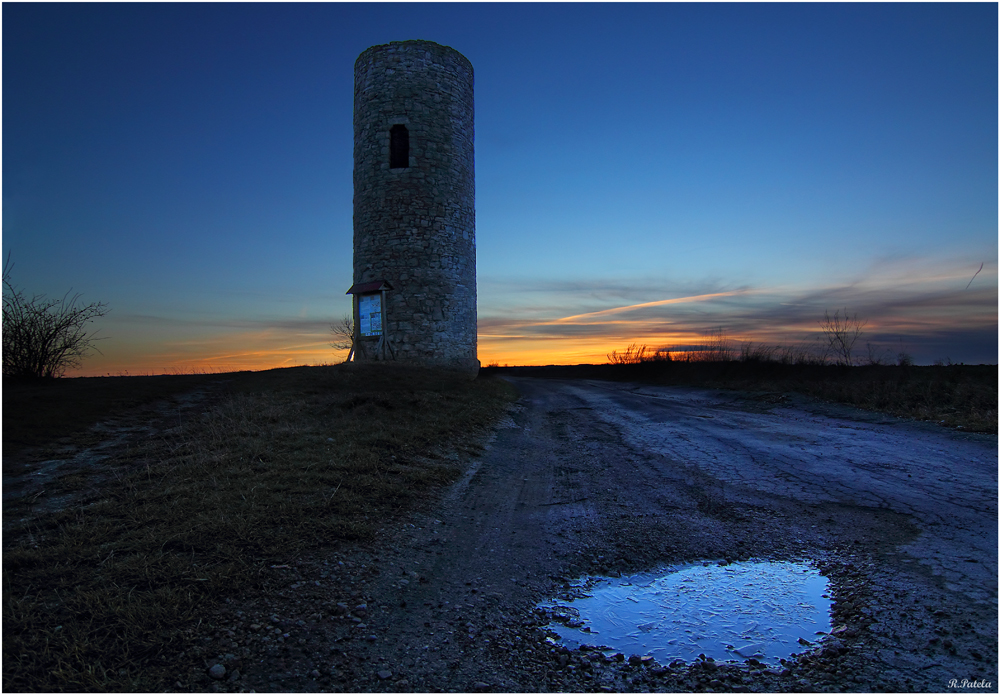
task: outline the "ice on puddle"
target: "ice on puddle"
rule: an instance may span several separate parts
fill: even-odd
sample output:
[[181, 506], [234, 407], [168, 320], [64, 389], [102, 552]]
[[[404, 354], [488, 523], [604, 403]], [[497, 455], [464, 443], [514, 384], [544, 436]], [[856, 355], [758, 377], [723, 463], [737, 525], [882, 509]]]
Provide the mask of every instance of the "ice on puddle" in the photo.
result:
[[702, 653], [717, 660], [742, 660], [753, 657], [772, 665], [811, 644], [818, 632], [830, 631], [830, 605], [828, 580], [809, 564], [784, 562], [743, 562], [722, 566], [701, 564], [615, 579], [586, 577], [582, 583], [586, 596], [568, 601], [552, 601], [541, 604], [556, 614], [572, 611], [581, 628], [590, 627], [590, 633], [555, 621], [548, 627], [568, 643], [607, 647], [628, 654], [650, 655], [662, 664], [676, 660], [693, 661]]

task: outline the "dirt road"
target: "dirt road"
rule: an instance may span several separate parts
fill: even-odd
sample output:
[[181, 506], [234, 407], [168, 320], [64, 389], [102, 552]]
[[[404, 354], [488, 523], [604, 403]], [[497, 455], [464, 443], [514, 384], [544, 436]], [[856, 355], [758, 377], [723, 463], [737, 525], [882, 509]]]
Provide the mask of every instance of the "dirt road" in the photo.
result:
[[[601, 382], [515, 378], [522, 397], [489, 446], [438, 502], [369, 551], [315, 556], [290, 567], [273, 568], [274, 595], [231, 604], [195, 654], [191, 672], [176, 684], [186, 689], [281, 691], [768, 691], [997, 691], [997, 437], [967, 434], [789, 396], [766, 396]], [[585, 574], [609, 575], [685, 562], [730, 562], [750, 559], [812, 561], [830, 580], [836, 638], [776, 670], [749, 663], [630, 664], [596, 651], [570, 650], [546, 637], [547, 616], [536, 604], [570, 589], [570, 582]], [[228, 669], [223, 680], [210, 680], [206, 669], [218, 662]]]

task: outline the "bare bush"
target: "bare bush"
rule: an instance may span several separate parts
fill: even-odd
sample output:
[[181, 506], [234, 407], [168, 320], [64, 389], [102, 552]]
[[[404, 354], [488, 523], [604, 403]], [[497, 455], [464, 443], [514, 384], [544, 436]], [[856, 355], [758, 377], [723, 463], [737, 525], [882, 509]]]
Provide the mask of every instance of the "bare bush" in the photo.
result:
[[866, 342], [867, 351], [866, 364], [873, 366], [880, 366], [889, 364], [892, 360], [892, 352], [876, 344]]
[[83, 359], [93, 351], [100, 352], [94, 345], [95, 334], [87, 331], [87, 324], [108, 313], [108, 305], [100, 302], [78, 305], [81, 295], [68, 293], [60, 300], [47, 298], [43, 295], [27, 295], [10, 281], [9, 256], [3, 272], [2, 338], [3, 342], [3, 377], [53, 378], [63, 376], [67, 370], [79, 367]]
[[822, 365], [826, 363], [826, 356], [822, 354], [818, 355], [813, 351], [804, 347], [798, 346], [787, 346], [780, 349], [780, 353], [778, 359], [782, 364], [797, 365]]
[[756, 344], [752, 341], [746, 341], [741, 344], [740, 350], [739, 361], [747, 363], [758, 362], [772, 362], [776, 361], [775, 356], [779, 349], [777, 346], [772, 346]]
[[698, 354], [697, 361], [720, 362], [733, 361], [736, 355], [736, 350], [732, 342], [722, 327], [708, 335], [703, 349]]
[[832, 318], [826, 311], [824, 320], [820, 324], [825, 343], [825, 356], [831, 356], [836, 365], [851, 366], [855, 364], [854, 345], [863, 333], [863, 329], [867, 322], [859, 319], [856, 313], [852, 318], [845, 307], [843, 317], [840, 316], [840, 309], [836, 310]]
[[643, 358], [643, 362], [671, 362], [672, 360], [671, 353], [669, 348], [661, 348], [663, 347], [657, 349], [654, 353], [648, 355]]
[[330, 344], [334, 349], [341, 350], [352, 350], [354, 346], [354, 324], [353, 317], [349, 315], [344, 315], [341, 319], [331, 325], [331, 331], [333, 336], [333, 340]]
[[632, 343], [621, 352], [613, 351], [607, 355], [608, 359], [611, 364], [637, 364], [643, 362], [647, 355], [647, 345], [639, 345]]

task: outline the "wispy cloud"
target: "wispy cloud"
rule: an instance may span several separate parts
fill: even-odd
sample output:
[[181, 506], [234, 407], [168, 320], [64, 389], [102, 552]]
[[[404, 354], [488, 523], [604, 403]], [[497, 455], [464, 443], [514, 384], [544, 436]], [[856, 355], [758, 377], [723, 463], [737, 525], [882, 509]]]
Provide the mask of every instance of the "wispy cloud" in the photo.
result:
[[[784, 345], [815, 346], [824, 312], [845, 309], [867, 321], [864, 339], [884, 345], [903, 345], [920, 363], [948, 356], [956, 361], [997, 361], [997, 262], [988, 262], [969, 285], [981, 262], [904, 257], [878, 260], [855, 272], [849, 281], [810, 286], [724, 285], [716, 280], [680, 283], [646, 278], [589, 281], [535, 282], [489, 279], [480, 286], [479, 355], [484, 363], [534, 364], [604, 362], [608, 353], [635, 341], [656, 347], [701, 345], [706, 335], [721, 328], [734, 339]], [[219, 316], [207, 312], [172, 315], [113, 313], [102, 322], [101, 335], [111, 338], [98, 344], [103, 353], [87, 360], [80, 374], [149, 373], [227, 369], [256, 369], [340, 361], [346, 355], [330, 347], [330, 324], [336, 316], [322, 319], [291, 315]]]
[[568, 290], [547, 295], [549, 306], [534, 305], [532, 312], [517, 317], [508, 311], [480, 314], [480, 356], [486, 362], [542, 364], [561, 362], [561, 355], [584, 355], [588, 361], [604, 361], [607, 353], [634, 341], [654, 347], [699, 345], [708, 333], [721, 328], [736, 340], [803, 345], [815, 344], [825, 312], [846, 309], [866, 322], [864, 339], [877, 343], [905, 343], [913, 356], [928, 362], [939, 356], [944, 346], [954, 359], [996, 362], [997, 330], [997, 265], [986, 263], [975, 285], [968, 286], [969, 278], [980, 264], [912, 258], [880, 259], [845, 283], [808, 287], [755, 286], [735, 288], [719, 288], [660, 299], [649, 299], [650, 287], [638, 281], [632, 291], [617, 283], [618, 295], [645, 294], [645, 300], [582, 311], [573, 308], [595, 303], [594, 285], [577, 284], [578, 295]]

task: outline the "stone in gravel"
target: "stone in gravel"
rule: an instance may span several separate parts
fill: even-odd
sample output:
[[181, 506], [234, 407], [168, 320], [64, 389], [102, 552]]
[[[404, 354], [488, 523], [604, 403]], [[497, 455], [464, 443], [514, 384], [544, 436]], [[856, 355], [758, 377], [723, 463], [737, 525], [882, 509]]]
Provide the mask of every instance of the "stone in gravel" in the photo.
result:
[[485, 692], [490, 690], [490, 686], [487, 683], [480, 681], [474, 683], [473, 688], [476, 692]]
[[392, 675], [391, 671], [387, 670], [381, 670], [377, 673], [379, 680], [385, 680], [390, 679]]
[[831, 637], [826, 640], [824, 644], [824, 651], [835, 656], [847, 651], [846, 648], [840, 640], [835, 637]]
[[315, 678], [319, 678], [321, 675], [320, 671], [319, 671], [315, 669], [310, 672], [310, 676], [315, 679]]
[[211, 678], [216, 680], [220, 680], [224, 678], [226, 673], [226, 668], [221, 664], [215, 664], [208, 670], [208, 674]]
[[229, 682], [234, 682], [240, 678], [240, 672], [237, 668], [236, 670], [232, 671], [228, 679]]

